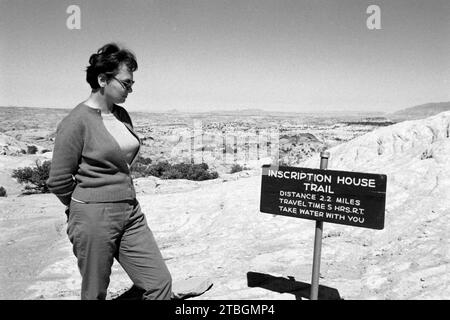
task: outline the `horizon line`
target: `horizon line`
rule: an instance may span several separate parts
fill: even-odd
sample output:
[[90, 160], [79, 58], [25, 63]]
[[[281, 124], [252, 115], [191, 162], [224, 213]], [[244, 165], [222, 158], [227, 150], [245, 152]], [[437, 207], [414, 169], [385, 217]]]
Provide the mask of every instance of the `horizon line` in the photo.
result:
[[[176, 108], [172, 108], [165, 110], [158, 109], [149, 111], [143, 110], [126, 110], [131, 113], [153, 113], [162, 114], [166, 113], [189, 114], [231, 113], [238, 112], [263, 112], [273, 114], [273, 113], [290, 114], [323, 114], [330, 113], [328, 114], [345, 113], [374, 114], [389, 114], [411, 108], [428, 105], [429, 104], [441, 104], [450, 103], [450, 101], [442, 101], [438, 102], [429, 102], [399, 109], [394, 111], [370, 110], [328, 110], [318, 111], [317, 109], [313, 110], [296, 111], [282, 110], [276, 110], [264, 108], [242, 108], [230, 109], [204, 110], [181, 111]], [[3, 108], [26, 108], [45, 109], [68, 110], [74, 109], [71, 107], [42, 106], [0, 105]]]

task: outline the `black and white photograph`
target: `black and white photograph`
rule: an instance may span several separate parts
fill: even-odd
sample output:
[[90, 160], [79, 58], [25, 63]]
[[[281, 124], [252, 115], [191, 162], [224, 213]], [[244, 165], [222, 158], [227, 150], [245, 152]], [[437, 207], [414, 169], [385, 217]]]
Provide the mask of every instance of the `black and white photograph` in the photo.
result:
[[275, 301], [294, 300], [450, 300], [450, 0], [421, 0], [93, 0], [0, 0], [0, 269], [0, 300], [176, 300], [170, 312], [171, 319], [237, 316], [280, 316]]

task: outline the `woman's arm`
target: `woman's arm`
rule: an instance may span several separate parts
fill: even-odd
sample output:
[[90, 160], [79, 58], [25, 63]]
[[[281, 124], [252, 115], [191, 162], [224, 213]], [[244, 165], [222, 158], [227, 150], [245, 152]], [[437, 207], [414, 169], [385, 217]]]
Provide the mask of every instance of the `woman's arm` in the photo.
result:
[[76, 185], [76, 182], [74, 176], [77, 173], [82, 152], [83, 146], [83, 126], [82, 122], [69, 116], [61, 121], [57, 128], [57, 133], [56, 135], [52, 161], [49, 176], [47, 183], [49, 190], [57, 196], [64, 205], [68, 206], [70, 203], [72, 193]]

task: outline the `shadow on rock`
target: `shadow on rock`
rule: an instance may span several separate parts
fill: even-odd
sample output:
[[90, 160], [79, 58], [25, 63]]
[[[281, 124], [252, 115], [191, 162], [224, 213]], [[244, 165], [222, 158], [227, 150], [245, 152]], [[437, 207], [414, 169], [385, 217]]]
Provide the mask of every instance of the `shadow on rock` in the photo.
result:
[[145, 290], [140, 288], [133, 285], [132, 287], [125, 292], [116, 297], [112, 298], [112, 300], [142, 300], [142, 297], [145, 292]]
[[[258, 287], [281, 293], [287, 293], [295, 295], [297, 300], [302, 300], [302, 298], [310, 299], [311, 285], [307, 283], [296, 281], [294, 277], [290, 277], [286, 278], [282, 277], [277, 277], [267, 274], [252, 272], [247, 272], [247, 279], [248, 287]], [[343, 300], [340, 295], [337, 289], [325, 286], [319, 285], [318, 296], [318, 300]]]
[[[183, 300], [199, 296], [203, 294], [212, 288], [213, 282], [207, 277], [192, 277], [174, 282], [172, 284], [172, 300]], [[145, 292], [146, 291], [134, 285], [130, 289], [116, 297], [113, 297], [113, 300], [141, 300]]]

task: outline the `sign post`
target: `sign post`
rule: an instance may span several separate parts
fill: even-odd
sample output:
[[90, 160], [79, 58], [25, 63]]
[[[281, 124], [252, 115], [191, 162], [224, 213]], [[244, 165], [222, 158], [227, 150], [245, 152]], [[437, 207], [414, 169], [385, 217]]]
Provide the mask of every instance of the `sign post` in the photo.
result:
[[323, 222], [327, 222], [346, 225], [380, 230], [384, 228], [385, 202], [387, 176], [382, 174], [376, 174], [329, 170], [327, 168], [328, 164], [329, 152], [321, 152], [320, 169], [316, 169], [268, 165], [263, 165], [261, 188], [260, 211], [266, 213], [313, 220], [316, 220], [313, 262], [310, 300], [317, 300], [318, 298]]
[[[310, 300], [318, 300], [318, 291], [320, 271], [321, 248], [322, 244], [323, 221], [316, 221], [315, 234], [314, 248], [313, 263], [312, 276], [310, 296]], [[320, 169], [325, 170], [327, 169], [329, 154], [329, 152], [321, 152], [320, 157], [321, 155]]]

